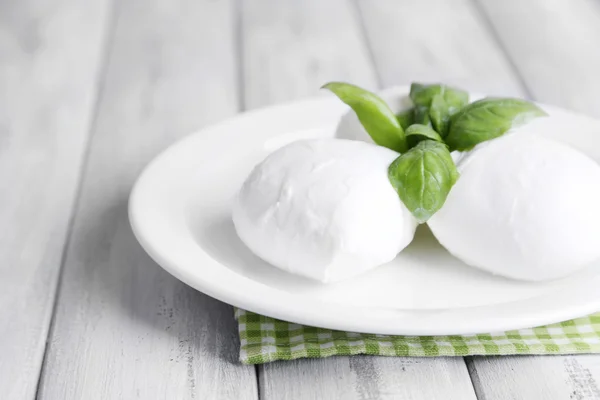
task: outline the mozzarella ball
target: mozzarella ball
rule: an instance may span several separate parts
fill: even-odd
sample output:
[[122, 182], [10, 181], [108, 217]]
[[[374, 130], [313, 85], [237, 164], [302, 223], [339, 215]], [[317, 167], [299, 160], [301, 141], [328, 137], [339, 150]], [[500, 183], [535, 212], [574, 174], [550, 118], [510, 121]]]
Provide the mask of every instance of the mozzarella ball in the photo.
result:
[[510, 278], [534, 281], [548, 280], [566, 276], [600, 258], [600, 166], [585, 155], [561, 143], [533, 135], [521, 134], [517, 132], [479, 145], [460, 160], [458, 166], [460, 177], [450, 193], [444, 206], [427, 222], [440, 243], [452, 254], [467, 264]]
[[399, 154], [386, 148], [362, 142], [337, 139], [300, 140], [281, 148], [270, 155], [251, 172], [234, 201], [232, 217], [238, 235], [251, 251], [269, 263], [286, 271], [324, 282], [335, 281], [351, 277], [390, 261], [412, 241], [417, 223], [403, 204], [388, 180], [387, 168]]

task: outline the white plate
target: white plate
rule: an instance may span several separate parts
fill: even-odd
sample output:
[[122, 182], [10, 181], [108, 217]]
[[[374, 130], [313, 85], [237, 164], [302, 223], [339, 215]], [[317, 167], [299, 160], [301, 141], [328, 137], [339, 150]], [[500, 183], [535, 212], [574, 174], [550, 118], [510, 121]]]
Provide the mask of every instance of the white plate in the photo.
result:
[[[213, 297], [236, 306], [265, 315], [307, 325], [351, 331], [382, 334], [437, 335], [491, 332], [535, 326], [570, 319], [600, 310], [600, 263], [570, 278], [544, 283], [531, 283], [509, 280], [470, 268], [451, 256], [439, 245], [426, 228], [420, 228], [414, 242], [392, 262], [362, 276], [336, 284], [325, 285], [287, 274], [256, 258], [236, 236], [230, 216], [231, 199], [253, 166], [270, 152], [286, 143], [302, 138], [335, 136], [339, 118], [346, 136], [361, 131], [354, 115], [332, 95], [322, 98], [273, 107], [240, 115], [216, 126], [205, 129], [178, 142], [154, 160], [141, 175], [130, 197], [130, 220], [138, 240], [155, 261], [180, 280]], [[600, 124], [594, 120], [554, 108], [544, 106], [565, 129], [561, 138], [600, 161]], [[395, 88], [384, 92], [384, 97], [400, 108], [408, 88]]]

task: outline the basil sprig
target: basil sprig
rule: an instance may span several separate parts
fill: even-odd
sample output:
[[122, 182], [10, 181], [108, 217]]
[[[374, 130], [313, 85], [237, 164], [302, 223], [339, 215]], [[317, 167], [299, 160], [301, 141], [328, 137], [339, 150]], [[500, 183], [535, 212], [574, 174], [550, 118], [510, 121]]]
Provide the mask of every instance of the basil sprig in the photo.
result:
[[425, 222], [442, 207], [451, 189], [458, 177], [458, 172], [448, 149], [445, 144], [430, 140], [420, 142], [406, 153], [400, 156], [389, 166], [388, 175], [390, 182], [407, 208], [420, 223]]
[[527, 122], [546, 113], [534, 104], [524, 100], [507, 98], [488, 98], [468, 104], [468, 92], [440, 84], [428, 85], [413, 83], [410, 90], [410, 97], [414, 106], [395, 115], [386, 103], [377, 95], [350, 84], [334, 82], [323, 86], [334, 93], [354, 110], [363, 126], [376, 143], [402, 153], [389, 167], [388, 177], [403, 203], [420, 222], [425, 222], [442, 207], [452, 187], [458, 178], [458, 172], [449, 151], [468, 151], [480, 143], [501, 136], [510, 129]]
[[323, 88], [330, 90], [341, 100], [352, 108], [361, 123], [374, 142], [380, 145], [402, 153], [408, 149], [404, 132], [396, 116], [385, 102], [385, 101], [375, 94], [357, 86], [341, 82], [332, 82], [323, 86]]
[[482, 142], [499, 137], [510, 129], [524, 124], [534, 118], [547, 115], [544, 111], [534, 104], [525, 100], [509, 98], [486, 98], [467, 105], [451, 118], [448, 135], [445, 139], [451, 150], [463, 151], [472, 149], [476, 145]]

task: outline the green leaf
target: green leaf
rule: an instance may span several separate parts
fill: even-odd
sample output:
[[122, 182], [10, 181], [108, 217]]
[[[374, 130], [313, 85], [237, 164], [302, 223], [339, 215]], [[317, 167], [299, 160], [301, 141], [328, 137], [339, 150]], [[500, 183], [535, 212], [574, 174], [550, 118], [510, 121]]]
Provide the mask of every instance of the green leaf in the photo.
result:
[[425, 140], [404, 154], [398, 157], [390, 166], [388, 170], [388, 176], [392, 185], [407, 208], [420, 223], [425, 222], [442, 207], [452, 187], [458, 178], [458, 172], [447, 147], [442, 143], [429, 140]]
[[431, 123], [429, 114], [430, 108], [427, 106], [415, 106], [414, 108], [413, 123], [431, 126]]
[[446, 102], [451, 106], [459, 108], [468, 103], [468, 93], [459, 89], [440, 84], [425, 85], [417, 83], [412, 83], [410, 90], [410, 97], [414, 104], [418, 106], [430, 106], [434, 96], [441, 94]]
[[[431, 102], [429, 114], [432, 124], [436, 131], [439, 132], [442, 137], [446, 136], [451, 116], [455, 114], [468, 103], [468, 98], [463, 98], [459, 96], [449, 95], [446, 99], [442, 93], [439, 93], [434, 96]], [[450, 92], [446, 92], [447, 96]]]
[[418, 124], [413, 124], [406, 129], [405, 132], [408, 142], [415, 140], [415, 144], [423, 140], [432, 140], [443, 143], [443, 139], [434, 129], [429, 126]]
[[[425, 85], [417, 83], [412, 83], [410, 91], [410, 95], [411, 99], [415, 105], [415, 123], [427, 124], [431, 123], [436, 131], [443, 137], [446, 135], [449, 121], [451, 116], [457, 112], [468, 103], [468, 93], [459, 89], [440, 84]], [[427, 110], [427, 116], [422, 115]]]
[[432, 124], [436, 131], [440, 133], [443, 136], [445, 136], [447, 127], [450, 117], [450, 110], [448, 105], [441, 94], [437, 94], [432, 98], [429, 114]]
[[482, 142], [499, 137], [512, 128], [522, 125], [534, 118], [547, 115], [544, 111], [534, 104], [525, 100], [509, 98], [487, 98], [471, 103], [463, 108], [451, 118], [447, 135], [445, 139], [451, 150], [458, 150], [462, 151], [471, 149], [476, 145]]
[[396, 114], [396, 117], [400, 124], [403, 129], [405, 130], [411, 125], [414, 123], [414, 112], [413, 108], [411, 108], [400, 112]]
[[418, 106], [429, 106], [434, 95], [439, 93], [439, 89], [433, 88], [433, 85], [426, 85], [418, 83], [412, 83], [410, 89], [409, 95], [414, 104]]
[[380, 97], [373, 93], [351, 84], [340, 82], [331, 82], [323, 86], [323, 88], [330, 90], [341, 100], [352, 108], [361, 123], [374, 142], [380, 145], [402, 153], [407, 150], [407, 145], [404, 131], [395, 115], [389, 107]]

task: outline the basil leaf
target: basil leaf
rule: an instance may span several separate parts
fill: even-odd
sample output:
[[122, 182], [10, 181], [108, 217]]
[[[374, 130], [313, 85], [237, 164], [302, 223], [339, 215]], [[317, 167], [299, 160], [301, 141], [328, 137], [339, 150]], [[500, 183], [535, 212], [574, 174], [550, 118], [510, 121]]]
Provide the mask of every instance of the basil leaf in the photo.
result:
[[467, 105], [451, 118], [447, 137], [445, 139], [451, 150], [458, 150], [462, 151], [471, 149], [479, 143], [501, 136], [510, 129], [521, 125], [534, 118], [547, 115], [544, 111], [534, 104], [525, 100], [509, 98], [486, 98]]
[[450, 110], [448, 105], [441, 94], [437, 94], [432, 98], [429, 114], [432, 124], [435, 129], [439, 133], [444, 136], [446, 133], [447, 125], [449, 121], [450, 117]]
[[434, 95], [439, 93], [439, 84], [437, 88], [432, 87], [435, 85], [427, 85], [416, 83], [412, 83], [410, 89], [409, 95], [414, 104], [418, 106], [429, 106]]
[[341, 100], [352, 108], [361, 123], [374, 142], [380, 145], [402, 153], [407, 150], [406, 140], [403, 129], [395, 115], [389, 107], [380, 97], [373, 93], [351, 84], [339, 82], [331, 82], [321, 87], [331, 91]]
[[459, 108], [468, 103], [468, 93], [462, 90], [439, 84], [426, 85], [417, 83], [412, 83], [410, 90], [410, 97], [414, 104], [420, 106], [430, 106], [434, 96], [441, 94], [446, 102], [450, 105]]
[[403, 129], [405, 130], [411, 125], [414, 123], [414, 112], [413, 108], [411, 108], [400, 112], [396, 114], [396, 117]]
[[447, 147], [443, 143], [427, 140], [421, 142], [415, 147], [399, 157], [388, 167], [388, 178], [404, 204], [419, 222], [425, 222], [442, 207], [452, 187], [458, 178], [458, 172]]
[[[446, 136], [450, 119], [450, 117], [458, 112], [463, 107], [467, 104], [469, 98], [463, 98], [449, 95], [447, 100], [441, 92], [433, 97], [430, 108], [429, 115], [433, 126], [437, 132], [439, 132], [442, 137]], [[445, 92], [448, 94], [451, 92]]]
[[431, 126], [430, 118], [429, 113], [430, 110], [428, 106], [415, 106], [414, 108], [413, 123]]
[[415, 144], [423, 140], [432, 140], [443, 143], [443, 139], [434, 129], [429, 126], [418, 124], [413, 124], [406, 129], [405, 132], [408, 141], [416, 140]]

